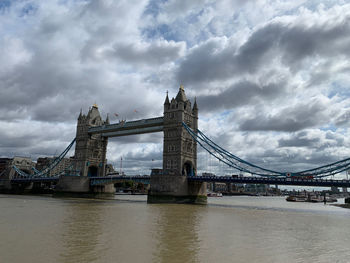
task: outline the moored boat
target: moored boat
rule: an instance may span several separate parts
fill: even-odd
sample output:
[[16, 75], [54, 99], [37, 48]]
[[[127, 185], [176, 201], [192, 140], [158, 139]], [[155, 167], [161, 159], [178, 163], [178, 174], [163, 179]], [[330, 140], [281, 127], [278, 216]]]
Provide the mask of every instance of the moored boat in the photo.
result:
[[307, 200], [308, 199], [304, 196], [291, 196], [293, 195], [289, 196], [286, 198], [286, 201], [293, 202], [306, 202]]
[[207, 197], [222, 197], [223, 196], [222, 193], [210, 192], [208, 192], [207, 195]]

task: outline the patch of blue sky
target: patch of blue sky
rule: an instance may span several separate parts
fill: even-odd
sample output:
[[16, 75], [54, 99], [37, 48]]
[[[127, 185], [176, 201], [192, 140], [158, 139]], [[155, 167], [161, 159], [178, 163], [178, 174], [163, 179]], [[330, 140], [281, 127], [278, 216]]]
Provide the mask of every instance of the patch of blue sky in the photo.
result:
[[338, 128], [333, 124], [328, 124], [328, 125], [321, 127], [320, 130], [325, 131], [332, 131], [334, 132], [338, 130]]
[[[174, 26], [170, 24], [159, 24], [149, 28], [144, 28], [142, 31], [142, 35], [149, 39], [160, 38], [164, 39], [168, 41], [186, 41], [190, 46], [196, 43], [189, 43], [185, 36], [186, 28], [191, 24], [195, 24], [199, 22], [199, 18], [203, 13], [205, 9], [202, 9], [196, 13], [192, 13], [183, 19], [175, 21]], [[158, 5], [167, 1], [151, 1], [146, 8], [143, 15], [150, 15], [154, 17], [158, 15], [161, 10]], [[203, 35], [201, 31], [197, 34], [201, 36], [201, 40], [205, 40], [208, 36]]]
[[20, 12], [19, 16], [21, 17], [30, 15], [34, 15], [37, 11], [39, 7], [36, 4], [32, 3], [28, 3], [23, 6], [23, 7], [20, 11]]
[[150, 39], [160, 39], [158, 38], [164, 39], [168, 41], [176, 41], [174, 42], [181, 41], [181, 40], [178, 34], [176, 34], [169, 25], [165, 24], [164, 24], [157, 25], [159, 26], [148, 28], [144, 28], [141, 33], [147, 38]]
[[78, 3], [81, 2], [85, 3], [86, 2], [91, 2], [91, 0], [59, 0], [58, 3], [58, 4], [62, 5], [66, 5], [71, 3], [78, 2]]
[[337, 4], [345, 2], [342, 0], [325, 0], [321, 1], [317, 0], [309, 0], [304, 2], [303, 5], [304, 6], [309, 9], [311, 10], [315, 10], [318, 9], [321, 5], [325, 7], [326, 9], [331, 7]]
[[14, 1], [8, 0], [0, 0], [0, 12], [2, 12], [8, 9]]
[[230, 116], [233, 112], [235, 110], [226, 110], [222, 112], [221, 112], [218, 117], [220, 118], [218, 119], [225, 119], [229, 117], [230, 117]]
[[154, 17], [155, 17], [159, 14], [160, 10], [160, 4], [161, 4], [167, 1], [151, 0], [146, 7], [144, 13], [144, 15], [150, 15]]
[[346, 97], [346, 98], [350, 97], [350, 91], [349, 87], [346, 83], [332, 82], [331, 85], [332, 88], [330, 90], [327, 96], [330, 98], [331, 98], [337, 95], [337, 96], [342, 97]]

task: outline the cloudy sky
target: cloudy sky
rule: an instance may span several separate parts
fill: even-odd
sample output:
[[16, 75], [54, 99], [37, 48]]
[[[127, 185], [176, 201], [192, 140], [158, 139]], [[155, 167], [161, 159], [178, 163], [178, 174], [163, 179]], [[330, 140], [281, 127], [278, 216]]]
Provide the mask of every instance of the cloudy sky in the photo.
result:
[[[104, 118], [110, 113], [111, 122], [117, 122], [114, 112], [128, 120], [161, 116], [166, 90], [172, 98], [176, 95], [179, 85], [183, 83], [188, 98], [193, 99], [196, 95], [200, 113], [199, 128], [216, 142], [240, 157], [267, 168], [287, 171], [305, 169], [350, 157], [350, 5], [343, 1], [316, 1], [221, 0], [118, 1], [106, 0], [0, 0], [0, 157], [31, 156], [35, 161], [38, 156], [48, 156], [60, 153], [75, 136], [76, 122], [81, 107], [85, 113], [92, 104], [97, 103]], [[128, 173], [149, 173], [150, 167], [160, 167], [162, 160], [162, 133], [110, 139], [107, 159], [118, 168], [123, 156], [123, 165]], [[228, 172], [201, 150], [199, 156], [199, 171]]]

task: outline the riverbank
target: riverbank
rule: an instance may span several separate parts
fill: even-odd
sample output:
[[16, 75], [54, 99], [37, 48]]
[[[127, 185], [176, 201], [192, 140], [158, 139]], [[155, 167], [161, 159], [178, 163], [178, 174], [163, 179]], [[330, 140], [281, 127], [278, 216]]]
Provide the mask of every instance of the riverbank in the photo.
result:
[[350, 209], [350, 203], [346, 203], [344, 204], [333, 204], [333, 206], [335, 206], [345, 208]]

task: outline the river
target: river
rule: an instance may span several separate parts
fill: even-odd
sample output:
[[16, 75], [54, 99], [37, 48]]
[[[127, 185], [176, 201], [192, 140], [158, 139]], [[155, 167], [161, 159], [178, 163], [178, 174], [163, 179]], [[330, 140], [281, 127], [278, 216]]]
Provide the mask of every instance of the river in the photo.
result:
[[237, 263], [257, 262], [261, 263], [282, 262], [339, 262], [350, 263], [350, 210], [320, 203], [287, 203], [283, 197], [246, 197], [242, 196], [215, 198], [209, 198], [208, 205], [182, 205], [146, 204], [146, 196], [117, 196], [112, 200], [54, 198], [44, 196], [0, 195], [0, 263], [19, 263], [28, 262], [43, 263], [58, 262], [62, 263], [146, 262], [233, 262]]

